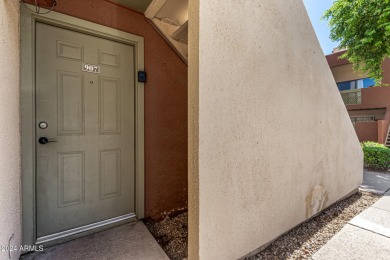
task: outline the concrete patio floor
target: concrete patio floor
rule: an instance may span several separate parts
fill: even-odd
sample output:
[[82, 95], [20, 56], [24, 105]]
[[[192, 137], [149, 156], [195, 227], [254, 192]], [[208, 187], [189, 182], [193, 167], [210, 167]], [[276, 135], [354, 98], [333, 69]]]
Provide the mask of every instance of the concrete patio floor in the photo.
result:
[[390, 259], [390, 175], [370, 172], [364, 173], [364, 180], [361, 189], [383, 195], [377, 202], [354, 218], [338, 233], [326, 244], [312, 256], [312, 260], [328, 260], [341, 259], [345, 260], [370, 259]]
[[45, 248], [43, 252], [32, 253], [21, 256], [21, 259], [26, 260], [96, 260], [136, 260], [140, 259], [144, 260], [169, 260], [166, 254], [153, 237], [143, 223], [140, 220], [139, 222], [122, 225], [114, 228], [77, 239], [58, 245]]

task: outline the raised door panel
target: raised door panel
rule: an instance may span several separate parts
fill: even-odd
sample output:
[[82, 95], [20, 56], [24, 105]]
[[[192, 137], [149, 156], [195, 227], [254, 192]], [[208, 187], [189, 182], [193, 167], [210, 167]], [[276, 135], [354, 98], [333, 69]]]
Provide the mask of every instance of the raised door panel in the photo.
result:
[[84, 46], [82, 45], [77, 44], [68, 42], [61, 41], [57, 41], [57, 58], [70, 59], [70, 60], [83, 61], [84, 57]]
[[100, 87], [99, 92], [99, 120], [100, 134], [108, 134], [112, 135], [121, 133], [121, 87], [120, 80], [118, 79], [104, 77], [100, 77], [99, 83]]
[[60, 71], [57, 73], [58, 83], [58, 108], [57, 112], [58, 124], [58, 135], [80, 135], [84, 134], [84, 93], [83, 74], [75, 73]]
[[120, 55], [117, 53], [115, 53], [103, 50], [99, 50], [98, 53], [99, 65], [115, 67], [119, 68], [120, 66]]
[[99, 165], [100, 181], [100, 198], [103, 199], [112, 197], [116, 196], [120, 196], [121, 192], [121, 153], [120, 149], [112, 149], [110, 150], [104, 150], [100, 151]]
[[84, 152], [67, 152], [65, 153], [59, 153], [58, 156], [58, 207], [62, 207], [69, 206], [82, 203], [84, 202], [85, 180], [85, 159]]

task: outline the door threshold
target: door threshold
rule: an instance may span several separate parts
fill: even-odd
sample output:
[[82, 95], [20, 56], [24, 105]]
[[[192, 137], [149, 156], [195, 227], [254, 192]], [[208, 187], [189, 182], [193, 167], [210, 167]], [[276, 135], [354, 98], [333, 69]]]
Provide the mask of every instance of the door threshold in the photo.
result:
[[65, 242], [100, 231], [116, 226], [130, 222], [134, 222], [138, 220], [135, 213], [128, 214], [109, 219], [94, 223], [79, 227], [57, 233], [37, 238], [36, 244], [39, 245], [47, 245], [45, 246], [57, 244]]

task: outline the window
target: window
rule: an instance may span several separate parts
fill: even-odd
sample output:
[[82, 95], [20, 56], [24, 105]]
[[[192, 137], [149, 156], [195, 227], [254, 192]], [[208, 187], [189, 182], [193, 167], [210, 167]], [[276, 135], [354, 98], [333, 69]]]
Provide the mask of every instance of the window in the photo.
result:
[[337, 83], [337, 84], [339, 91], [352, 90], [356, 89], [367, 88], [375, 85], [375, 81], [373, 79], [369, 78], [363, 78], [365, 79], [360, 79], [356, 80], [343, 82]]

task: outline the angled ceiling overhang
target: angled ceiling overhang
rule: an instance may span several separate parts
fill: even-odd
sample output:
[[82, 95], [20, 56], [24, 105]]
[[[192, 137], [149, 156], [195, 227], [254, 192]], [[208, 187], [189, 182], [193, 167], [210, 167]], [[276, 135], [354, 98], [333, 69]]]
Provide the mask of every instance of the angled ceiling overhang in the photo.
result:
[[186, 63], [188, 59], [188, 43], [187, 45], [188, 37], [188, 0], [153, 0], [145, 12], [145, 15], [153, 24], [162, 35], [182, 58]]
[[188, 57], [188, 0], [107, 0], [145, 14], [146, 18], [150, 20], [155, 27], [173, 48], [183, 60], [187, 63]]

